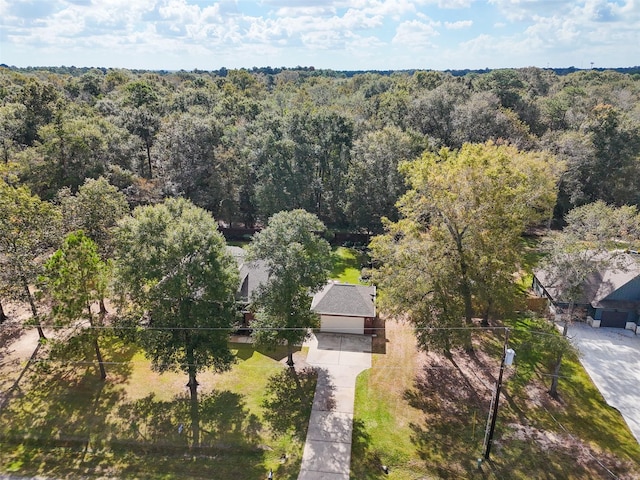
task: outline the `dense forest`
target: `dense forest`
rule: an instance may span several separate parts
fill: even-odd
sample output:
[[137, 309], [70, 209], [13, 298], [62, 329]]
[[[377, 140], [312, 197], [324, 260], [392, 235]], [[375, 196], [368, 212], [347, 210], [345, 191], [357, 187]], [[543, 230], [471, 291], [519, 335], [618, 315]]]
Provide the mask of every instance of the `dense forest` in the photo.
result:
[[[307, 67], [178, 72], [66, 67], [20, 69], [0, 66], [0, 321], [12, 336], [17, 302], [35, 349], [20, 371], [2, 400], [0, 438], [13, 448], [0, 468], [30, 476], [45, 473], [121, 476], [201, 477], [264, 478], [265, 467], [277, 469], [278, 478], [297, 478], [316, 385], [332, 393], [334, 386], [294, 357], [294, 351], [320, 319], [311, 309], [312, 296], [348, 266], [326, 239], [373, 237], [364, 256], [353, 254], [354, 270], [379, 288], [376, 303], [384, 317], [374, 336], [379, 362], [355, 383], [352, 476], [374, 478], [388, 463], [411, 479], [442, 471], [442, 478], [468, 478], [484, 468], [495, 477], [531, 478], [541, 472], [552, 478], [605, 478], [590, 474], [636, 474], [637, 444], [620, 419], [579, 376], [573, 348], [549, 324], [515, 313], [525, 307], [522, 291], [531, 284], [530, 271], [539, 259], [567, 288], [564, 337], [585, 280], [613, 245], [636, 250], [640, 229], [640, 78], [637, 69], [562, 71], [534, 68], [474, 71], [335, 72]], [[476, 462], [495, 358], [507, 353], [507, 341], [518, 348], [519, 370], [510, 375], [510, 394], [496, 462]], [[256, 230], [242, 260], [264, 262], [266, 273], [253, 298], [238, 296], [239, 267], [218, 227]], [[230, 342], [228, 333], [250, 312], [253, 345]], [[564, 226], [539, 239], [521, 238], [528, 228], [553, 223]], [[505, 361], [503, 357], [491, 415], [494, 427]], [[548, 403], [541, 383], [548, 379], [556, 403]], [[326, 406], [345, 399], [330, 393]], [[404, 333], [406, 322], [414, 327], [413, 337]], [[161, 382], [155, 374], [167, 373], [171, 380]]]
[[75, 194], [86, 179], [104, 177], [125, 194], [130, 206], [156, 203], [165, 197], [186, 197], [226, 225], [256, 227], [277, 211], [302, 208], [317, 215], [329, 228], [374, 233], [382, 231], [381, 216], [397, 220], [396, 201], [408, 190], [397, 166], [428, 151], [436, 153], [444, 147], [457, 149], [467, 142], [509, 144], [522, 151], [545, 151], [554, 154], [565, 166], [554, 216], [560, 220], [571, 208], [599, 200], [615, 205], [640, 205], [640, 74], [583, 69], [562, 76], [550, 69], [529, 68], [465, 73], [426, 71], [348, 74], [309, 68], [162, 72], [64, 68], [55, 69], [0, 68], [0, 151], [9, 182], [26, 186], [42, 199], [61, 203], [66, 195]]

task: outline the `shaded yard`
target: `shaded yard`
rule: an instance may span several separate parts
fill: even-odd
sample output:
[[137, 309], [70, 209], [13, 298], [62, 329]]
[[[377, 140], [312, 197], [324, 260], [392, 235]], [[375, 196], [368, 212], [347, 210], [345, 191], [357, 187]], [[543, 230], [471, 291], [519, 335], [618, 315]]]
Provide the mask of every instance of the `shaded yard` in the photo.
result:
[[436, 353], [417, 353], [411, 326], [391, 321], [386, 322], [386, 355], [374, 355], [372, 368], [357, 379], [351, 479], [380, 479], [381, 465], [388, 465], [395, 479], [436, 478], [452, 479], [467, 478], [525, 479], [550, 478], [577, 479], [612, 478], [606, 469], [621, 479], [640, 479], [640, 447], [617, 411], [607, 406], [576, 358], [566, 360], [560, 385], [560, 402], [552, 400], [547, 393], [549, 365], [539, 351], [527, 347], [538, 324], [526, 319], [513, 319], [510, 345], [517, 351], [516, 366], [506, 372], [491, 459], [478, 470], [477, 458], [481, 456], [485, 427], [493, 389], [498, 372], [503, 332], [478, 334], [474, 338], [476, 353], [455, 352], [451, 361]]
[[[279, 422], [278, 427], [283, 434], [274, 437], [269, 419], [292, 418], [299, 408], [308, 416], [310, 406], [295, 402], [264, 402], [272, 391], [292, 391], [283, 362], [287, 351], [259, 352], [244, 344], [232, 344], [238, 360], [232, 371], [219, 375], [204, 373], [199, 377], [202, 447], [196, 450], [189, 448], [189, 398], [186, 375], [178, 373], [158, 374], [150, 370], [150, 364], [137, 349], [114, 337], [107, 337], [103, 341], [108, 372], [107, 382], [101, 382], [96, 375], [93, 363], [82, 363], [75, 358], [64, 361], [43, 361], [44, 354], [25, 368], [19, 385], [0, 413], [1, 472], [27, 476], [43, 475], [55, 478], [120, 477], [157, 478], [263, 478], [270, 467], [283, 479], [297, 479], [302, 451], [300, 425], [306, 426], [298, 414], [296, 423]], [[312, 392], [315, 387], [315, 377], [307, 374], [303, 383]], [[3, 378], [11, 372], [1, 371]], [[286, 463], [280, 460], [285, 453]]]

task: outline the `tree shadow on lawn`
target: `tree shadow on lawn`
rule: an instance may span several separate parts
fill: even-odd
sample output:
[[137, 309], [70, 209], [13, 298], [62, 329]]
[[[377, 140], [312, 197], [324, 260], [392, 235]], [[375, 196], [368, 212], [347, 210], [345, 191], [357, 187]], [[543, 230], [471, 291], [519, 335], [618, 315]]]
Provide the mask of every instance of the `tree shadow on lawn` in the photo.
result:
[[[255, 352], [279, 362], [287, 358], [288, 354], [287, 346], [282, 345], [274, 348], [258, 347], [251, 343], [236, 343], [230, 342], [230, 348], [236, 351], [235, 356], [240, 360], [245, 361], [251, 358]], [[294, 346], [293, 349], [294, 354], [301, 351], [302, 347], [300, 346]]]
[[76, 367], [66, 366], [51, 373], [35, 372], [29, 378], [29, 388], [22, 391], [0, 415], [2, 444], [14, 446], [13, 451], [6, 450], [7, 461], [21, 474], [35, 475], [45, 473], [50, 476], [64, 478], [70, 470], [89, 472], [99, 471], [104, 465], [87, 459], [87, 453], [103, 450], [105, 442], [113, 427], [110, 421], [110, 414], [123, 397], [124, 393], [121, 387], [100, 380], [95, 374], [92, 367], [83, 367], [79, 373]]
[[74, 338], [67, 344], [48, 342], [51, 350], [46, 358], [34, 361], [30, 369], [23, 372], [22, 387], [15, 390], [11, 400], [0, 413], [0, 436], [3, 444], [14, 446], [13, 450], [6, 449], [6, 464], [16, 471], [29, 474], [46, 473], [53, 476], [65, 476], [65, 472], [75, 469], [91, 471], [101, 465], [84, 466], [87, 453], [101, 450], [113, 427], [110, 422], [111, 413], [124, 396], [124, 390], [118, 384], [131, 373], [130, 362], [134, 350], [111, 337], [106, 337], [104, 341], [105, 360], [109, 362], [108, 380], [102, 381], [97, 374], [93, 350], [80, 339]]
[[[118, 423], [124, 427], [111, 441], [111, 445], [115, 448], [120, 445], [141, 450], [165, 449], [169, 451], [183, 451], [190, 450], [192, 430], [190, 408], [190, 397], [185, 393], [174, 397], [172, 401], [158, 401], [153, 393], [133, 402], [122, 405], [119, 409], [117, 415], [119, 419]], [[211, 449], [247, 449], [258, 444], [262, 425], [258, 417], [247, 410], [242, 395], [225, 390], [202, 394], [199, 400], [201, 439], [198, 451], [205, 452]]]
[[157, 478], [261, 478], [263, 471], [264, 452], [259, 446], [259, 434], [262, 427], [257, 417], [247, 411], [241, 395], [228, 391], [218, 391], [201, 395], [199, 403], [201, 435], [201, 442], [198, 448], [191, 447], [191, 431], [190, 398], [188, 394], [177, 395], [170, 401], [158, 401], [153, 394], [132, 402], [121, 404], [113, 416], [111, 432], [102, 455], [111, 458], [111, 475], [123, 478], [134, 477]]
[[[411, 406], [424, 412], [424, 421], [410, 424], [413, 433], [412, 440], [427, 468], [441, 478], [450, 479], [465, 478], [607, 478], [607, 472], [592, 457], [597, 457], [611, 470], [622, 478], [629, 470], [629, 465], [610, 455], [599, 453], [590, 446], [601, 435], [607, 433], [606, 419], [585, 418], [568, 420], [567, 424], [576, 425], [592, 431], [565, 432], [555, 421], [542, 425], [536, 425], [527, 415], [539, 416], [529, 409], [528, 415], [519, 406], [515, 399], [505, 394], [500, 401], [508, 400], [500, 410], [495, 432], [491, 459], [483, 464], [482, 469], [478, 469], [476, 461], [481, 456], [488, 411], [491, 405], [477, 394], [460, 369], [454, 364], [433, 361], [416, 380], [412, 390], [405, 392], [405, 398]], [[574, 390], [570, 395], [588, 395]], [[563, 409], [566, 415], [575, 415], [568, 409]], [[586, 443], [581, 438], [588, 439]]]
[[[378, 478], [383, 474], [381, 467], [384, 464], [379, 452], [370, 450], [371, 437], [366, 428], [365, 421], [354, 419], [353, 424], [351, 454], [351, 478], [363, 479]], [[375, 472], [373, 476], [370, 475]]]
[[[16, 431], [12, 440], [16, 452], [3, 469], [29, 475], [44, 474], [57, 478], [94, 476], [154, 478], [261, 478], [264, 473], [264, 451], [259, 442], [262, 425], [257, 417], [247, 411], [241, 395], [227, 391], [203, 394], [200, 401], [201, 445], [198, 449], [191, 448], [190, 402], [188, 394], [176, 396], [172, 401], [157, 401], [153, 395], [124, 404], [122, 392], [114, 391], [108, 383], [100, 383], [93, 391], [94, 399], [82, 394], [83, 401], [77, 400], [81, 385], [69, 390], [55, 392], [47, 387], [47, 398], [55, 400], [48, 409], [44, 403], [36, 406], [44, 410], [41, 417], [50, 421], [38, 426], [38, 437], [31, 437], [27, 425], [23, 426], [21, 438]], [[26, 415], [19, 420], [26, 425], [32, 416]], [[84, 375], [90, 381], [99, 382], [91, 376]], [[71, 403], [78, 404], [73, 408], [67, 407]]]
[[331, 404], [333, 386], [327, 383], [319, 384], [319, 371], [308, 367], [299, 371], [287, 368], [269, 378], [267, 385], [267, 393], [262, 403], [265, 421], [269, 423], [272, 432], [276, 437], [288, 434], [301, 441], [305, 441], [316, 388], [322, 388], [328, 390], [324, 396]]
[[425, 418], [423, 424], [413, 423], [410, 426], [413, 432], [412, 439], [420, 456], [424, 460], [427, 467], [441, 478], [468, 478], [474, 473], [475, 459], [481, 447], [486, 415], [488, 408], [480, 398], [456, 365], [448, 361], [432, 361], [424, 367], [423, 372], [414, 380], [414, 388], [405, 392], [404, 398], [411, 406], [424, 412]]
[[621, 433], [621, 429], [629, 430], [618, 410], [608, 405], [600, 392], [590, 380], [587, 374], [582, 371], [582, 367], [577, 360], [562, 362], [559, 390], [559, 401], [548, 401], [547, 416], [553, 415], [551, 422], [571, 425], [573, 431], [570, 433], [586, 441], [600, 444], [603, 448], [620, 453], [637, 463], [638, 454], [640, 450], [637, 442], [630, 432]]
[[42, 346], [42, 343], [38, 343], [35, 348], [33, 352], [28, 360], [26, 365], [22, 369], [19, 375], [14, 381], [9, 389], [4, 392], [0, 393], [0, 412], [6, 408], [15, 392], [20, 390], [20, 384], [23, 378], [29, 371], [32, 367], [32, 365], [35, 361], [38, 354]]

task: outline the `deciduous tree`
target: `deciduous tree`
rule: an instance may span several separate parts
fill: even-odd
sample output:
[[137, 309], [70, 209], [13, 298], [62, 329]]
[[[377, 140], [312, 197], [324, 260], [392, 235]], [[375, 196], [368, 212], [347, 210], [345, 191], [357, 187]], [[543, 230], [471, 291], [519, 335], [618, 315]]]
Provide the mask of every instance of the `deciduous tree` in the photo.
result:
[[[31, 286], [41, 271], [43, 258], [55, 243], [59, 233], [60, 214], [53, 205], [31, 194], [28, 188], [11, 186], [0, 178], [0, 279], [5, 286], [9, 297], [29, 303], [34, 321], [38, 321], [38, 310]], [[43, 330], [38, 325], [38, 333], [41, 338], [45, 337]]]
[[273, 346], [285, 341], [288, 348], [288, 365], [293, 366], [293, 346], [300, 343], [309, 336], [309, 329], [317, 325], [317, 315], [310, 311], [312, 296], [326, 284], [331, 266], [330, 256], [331, 252], [328, 242], [317, 234], [325, 230], [324, 224], [314, 215], [303, 210], [295, 210], [274, 214], [269, 220], [266, 228], [254, 236], [248, 250], [247, 260], [264, 260], [270, 277], [268, 282], [260, 287], [255, 299], [256, 318], [252, 324], [254, 338], [258, 344]]
[[152, 362], [153, 368], [161, 372], [169, 370], [182, 371], [188, 374], [191, 406], [193, 445], [198, 447], [200, 437], [199, 422], [197, 374], [208, 367], [217, 372], [228, 370], [235, 359], [227, 346], [228, 335], [236, 318], [235, 294], [238, 286], [238, 274], [236, 262], [227, 251], [225, 242], [211, 214], [183, 199], [170, 199], [161, 204], [135, 208], [132, 217], [124, 218], [117, 231], [117, 266], [118, 288], [130, 303], [140, 320], [140, 342]]
[[[600, 201], [570, 210], [565, 219], [567, 224], [562, 231], [551, 232], [542, 244], [542, 248], [546, 255], [540, 267], [544, 272], [546, 286], [553, 288], [556, 293], [556, 300], [566, 305], [566, 309], [562, 312], [563, 322], [563, 336], [567, 337], [568, 325], [573, 319], [575, 307], [584, 296], [585, 285], [592, 276], [608, 268], [625, 268], [620, 263], [620, 250], [615, 250], [616, 241], [623, 241], [625, 245], [630, 241], [638, 241], [640, 218], [635, 207], [613, 207]], [[558, 383], [560, 370], [565, 351], [559, 349], [554, 365], [549, 393], [555, 398], [558, 393]]]
[[58, 197], [63, 215], [64, 226], [68, 231], [81, 230], [92, 240], [97, 244], [99, 252], [104, 261], [113, 255], [113, 231], [118, 221], [129, 212], [129, 208], [125, 196], [103, 176], [97, 179], [86, 179], [84, 184], [80, 186], [76, 195], [71, 194], [70, 190], [66, 189], [59, 193]]
[[458, 328], [471, 326], [474, 311], [480, 306], [487, 309], [509, 290], [505, 286], [518, 267], [520, 236], [527, 226], [549, 217], [554, 204], [559, 170], [554, 158], [544, 154], [519, 152], [514, 147], [486, 144], [465, 144], [458, 152], [444, 149], [438, 154], [426, 153], [421, 159], [403, 164], [402, 168], [411, 188], [398, 202], [402, 220], [387, 225], [387, 234], [376, 238], [372, 244], [374, 259], [382, 266], [374, 276], [381, 285], [383, 305], [395, 312], [404, 311], [419, 330], [422, 346], [435, 345], [448, 349], [458, 343], [471, 348], [470, 334], [464, 330], [433, 335], [425, 329], [441, 326]]
[[348, 185], [346, 191], [346, 211], [352, 227], [370, 232], [380, 233], [382, 229], [381, 217], [386, 217], [392, 220], [397, 220], [396, 202], [406, 189], [403, 175], [399, 172], [398, 167], [402, 161], [412, 160], [422, 152], [427, 145], [417, 136], [412, 136], [394, 127], [387, 127], [382, 130], [368, 133], [355, 143], [351, 155], [352, 159], [347, 178]]

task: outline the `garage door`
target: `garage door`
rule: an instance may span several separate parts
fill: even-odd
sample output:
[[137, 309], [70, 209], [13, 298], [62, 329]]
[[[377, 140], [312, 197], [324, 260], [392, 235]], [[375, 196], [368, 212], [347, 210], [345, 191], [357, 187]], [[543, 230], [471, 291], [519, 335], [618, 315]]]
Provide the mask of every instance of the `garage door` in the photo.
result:
[[602, 327], [625, 328], [628, 315], [628, 312], [604, 311], [602, 314], [601, 322], [600, 326]]
[[321, 315], [321, 332], [343, 333], [356, 334], [362, 335], [364, 332], [364, 318], [360, 317], [332, 316], [330, 315]]

